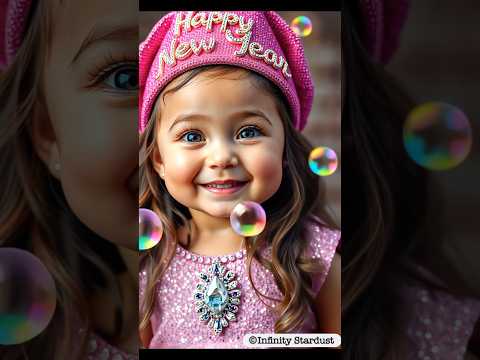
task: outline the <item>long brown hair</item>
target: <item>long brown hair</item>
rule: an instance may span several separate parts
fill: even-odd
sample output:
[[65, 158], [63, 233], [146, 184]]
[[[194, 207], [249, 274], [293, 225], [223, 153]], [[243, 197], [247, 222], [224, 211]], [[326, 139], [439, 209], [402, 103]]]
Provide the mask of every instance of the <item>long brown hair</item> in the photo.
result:
[[[318, 263], [304, 257], [308, 245], [307, 224], [311, 219], [311, 215], [317, 215], [323, 222], [323, 226], [336, 228], [335, 222], [325, 207], [325, 187], [321, 179], [309, 170], [307, 160], [312, 146], [292, 125], [286, 103], [280, 90], [267, 79], [255, 73], [241, 70], [242, 74], [246, 74], [260, 90], [266, 91], [274, 97], [285, 129], [285, 144], [283, 158], [286, 165], [279, 190], [268, 200], [262, 204], [269, 220], [263, 233], [256, 237], [246, 238], [247, 264], [250, 282], [260, 299], [268, 297], [260, 293], [253, 283], [251, 276], [251, 266], [253, 257], [271, 271], [283, 296], [277, 308], [279, 318], [275, 325], [275, 332], [287, 332], [292, 331], [300, 326], [308, 309], [312, 307], [315, 295], [311, 290], [311, 274], [320, 270]], [[177, 244], [176, 229], [182, 225], [188, 226], [190, 215], [188, 209], [177, 201], [168, 193], [165, 183], [155, 172], [152, 160], [156, 147], [156, 137], [159, 120], [159, 110], [156, 105], [146, 129], [140, 138], [140, 207], [151, 208], [159, 214], [165, 226], [165, 239], [155, 248], [142, 254], [141, 266], [146, 273], [147, 281], [143, 303], [140, 308], [140, 330], [146, 328], [155, 306], [155, 285], [165, 272], [174, 255]], [[188, 83], [199, 74], [208, 72], [209, 76], [216, 77], [229, 73], [238, 72], [240, 68], [224, 65], [211, 65], [194, 69], [182, 75], [175, 87], [165, 93], [177, 91]], [[261, 257], [259, 250], [265, 246], [272, 246], [272, 261]]]
[[[39, 354], [46, 359], [84, 358], [87, 336], [91, 328], [87, 299], [92, 292], [108, 285], [116, 286], [114, 270], [122, 269], [123, 264], [115, 246], [95, 234], [82, 223], [71, 210], [65, 198], [60, 182], [54, 178], [35, 151], [31, 132], [33, 119], [39, 115], [37, 110], [44, 100], [42, 92], [44, 63], [48, 57], [48, 47], [52, 26], [52, 7], [49, 1], [33, 2], [24, 39], [14, 62], [1, 74], [0, 85], [0, 182], [0, 246], [21, 248], [34, 254], [43, 262], [55, 282], [57, 293], [56, 309], [52, 320], [43, 332], [28, 342], [18, 345], [0, 346], [0, 359], [38, 358]], [[114, 334], [103, 334], [107, 340], [116, 338], [118, 331]]]

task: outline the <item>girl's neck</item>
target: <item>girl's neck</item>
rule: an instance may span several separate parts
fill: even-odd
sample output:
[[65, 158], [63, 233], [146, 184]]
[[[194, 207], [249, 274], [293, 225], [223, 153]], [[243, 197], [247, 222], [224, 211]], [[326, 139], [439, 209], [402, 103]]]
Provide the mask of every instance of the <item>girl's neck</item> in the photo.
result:
[[188, 237], [190, 234], [190, 242], [188, 250], [199, 255], [210, 256], [218, 256], [230, 254], [240, 251], [244, 246], [244, 238], [233, 231], [228, 218], [220, 218], [214, 217], [199, 211], [191, 210], [192, 219], [190, 221], [191, 233], [189, 234], [187, 226], [179, 229], [179, 240], [185, 247], [188, 243]]
[[228, 217], [225, 218], [221, 217], [216, 217], [201, 211], [193, 209], [190, 209], [190, 213], [192, 217], [191, 223], [196, 226], [197, 232], [205, 234], [209, 234], [213, 236], [218, 235], [224, 235], [229, 232], [233, 232], [230, 226], [230, 221]]

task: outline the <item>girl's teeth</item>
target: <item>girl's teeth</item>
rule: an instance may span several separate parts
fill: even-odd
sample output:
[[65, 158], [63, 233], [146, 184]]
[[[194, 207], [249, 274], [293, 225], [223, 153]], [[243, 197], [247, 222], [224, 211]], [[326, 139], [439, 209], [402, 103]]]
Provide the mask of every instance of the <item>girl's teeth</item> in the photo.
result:
[[209, 186], [207, 187], [220, 188], [230, 188], [234, 186], [231, 184], [210, 184], [206, 186]]

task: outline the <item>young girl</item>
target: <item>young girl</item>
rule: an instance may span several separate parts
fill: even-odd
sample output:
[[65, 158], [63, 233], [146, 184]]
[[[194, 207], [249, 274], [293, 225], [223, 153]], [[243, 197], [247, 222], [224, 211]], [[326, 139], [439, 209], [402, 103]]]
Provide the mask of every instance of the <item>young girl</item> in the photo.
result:
[[[0, 98], [0, 247], [15, 247], [30, 251], [42, 261], [54, 279], [57, 291], [56, 312], [45, 331], [26, 343], [0, 347], [0, 359], [137, 359], [137, 293], [138, 255], [137, 251], [138, 141], [136, 126], [132, 122], [137, 110], [137, 2], [119, 8], [116, 1], [99, 3], [92, 1], [35, 1], [12, 0], [1, 2], [1, 24], [0, 61], [1, 65]], [[116, 13], [110, 10], [115, 5]]]
[[[325, 210], [324, 191], [318, 176], [309, 171], [307, 159], [312, 147], [300, 133], [306, 123], [313, 99], [313, 86], [300, 40], [279, 15], [273, 12], [172, 12], [160, 19], [140, 48], [140, 207], [150, 208], [157, 212], [165, 226], [164, 235], [158, 246], [142, 254], [140, 278], [140, 338], [145, 348], [189, 348], [244, 347], [243, 336], [249, 333], [302, 333], [313, 332], [340, 333], [340, 257], [335, 252], [341, 235]], [[244, 200], [260, 203], [267, 215], [267, 226], [259, 236], [240, 236], [231, 229], [229, 217], [235, 205]], [[209, 309], [216, 309], [217, 318], [213, 316]]]

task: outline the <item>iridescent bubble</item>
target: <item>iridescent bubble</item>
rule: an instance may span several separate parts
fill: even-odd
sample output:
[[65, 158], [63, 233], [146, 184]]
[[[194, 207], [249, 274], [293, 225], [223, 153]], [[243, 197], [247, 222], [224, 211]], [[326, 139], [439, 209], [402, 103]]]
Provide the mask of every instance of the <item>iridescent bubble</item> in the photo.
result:
[[338, 164], [338, 160], [335, 151], [327, 147], [317, 147], [311, 151], [309, 158], [309, 166], [312, 172], [320, 176], [327, 176], [331, 175], [336, 171]]
[[264, 230], [266, 223], [266, 214], [261, 205], [251, 201], [246, 201], [237, 204], [232, 211], [230, 217], [230, 222], [234, 231], [240, 235], [249, 237], [258, 235]]
[[472, 132], [468, 119], [462, 111], [456, 107], [449, 104], [437, 102], [429, 102], [415, 108], [410, 112], [404, 125], [403, 139], [405, 148], [411, 159], [421, 166], [431, 170], [447, 170], [456, 167], [467, 157], [472, 145]]
[[159, 218], [156, 213], [148, 209], [140, 208], [139, 211], [139, 250], [147, 250], [152, 248], [158, 244], [162, 238], [163, 228], [162, 224]]
[[0, 344], [7, 345], [19, 344], [30, 340], [42, 332], [52, 319], [56, 306], [56, 289], [54, 281], [44, 264], [35, 256], [29, 252], [15, 248], [0, 248]]
[[291, 24], [291, 28], [297, 35], [301, 37], [305, 37], [310, 35], [312, 31], [312, 23], [310, 19], [308, 17], [304, 16], [299, 16], [292, 20]]

